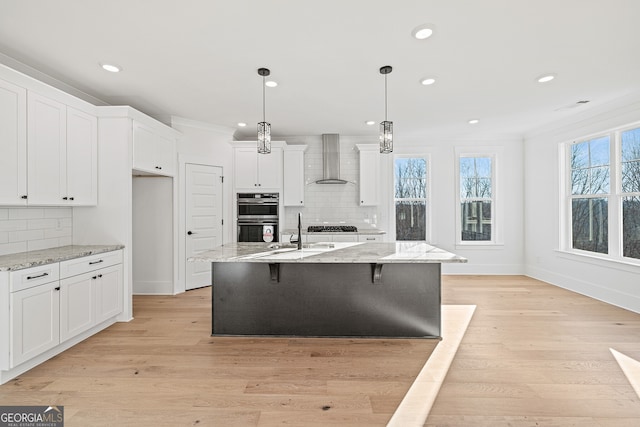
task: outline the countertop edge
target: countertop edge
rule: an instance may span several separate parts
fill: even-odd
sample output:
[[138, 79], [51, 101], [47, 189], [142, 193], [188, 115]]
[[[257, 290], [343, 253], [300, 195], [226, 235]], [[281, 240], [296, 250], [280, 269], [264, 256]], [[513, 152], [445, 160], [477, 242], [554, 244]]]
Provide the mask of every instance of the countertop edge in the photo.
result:
[[0, 256], [0, 271], [5, 271], [10, 272], [38, 266], [50, 264], [87, 256], [124, 249], [124, 245], [118, 244], [112, 245], [70, 245], [33, 251], [24, 252]]

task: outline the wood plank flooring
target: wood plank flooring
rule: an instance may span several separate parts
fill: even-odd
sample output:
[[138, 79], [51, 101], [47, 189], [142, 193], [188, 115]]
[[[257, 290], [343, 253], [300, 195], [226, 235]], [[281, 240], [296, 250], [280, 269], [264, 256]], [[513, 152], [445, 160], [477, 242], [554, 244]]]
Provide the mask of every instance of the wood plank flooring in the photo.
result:
[[[385, 426], [436, 343], [422, 340], [359, 340], [210, 338], [209, 289], [203, 289], [172, 297], [135, 297], [135, 321], [115, 325], [0, 388], [0, 404], [65, 404], [66, 426], [273, 426]], [[523, 276], [445, 276], [443, 282], [443, 303], [478, 306], [427, 419], [425, 426], [562, 426], [637, 427], [640, 423], [640, 400], [611, 353], [610, 348], [640, 361], [640, 315]]]
[[447, 276], [443, 288], [443, 304], [477, 304], [477, 309], [426, 422], [425, 426], [565, 426], [636, 427], [640, 425], [640, 401], [609, 349], [613, 349], [640, 361], [640, 315], [532, 279], [519, 276]]
[[296, 426], [365, 426], [386, 424], [439, 341], [435, 340], [375, 339], [310, 339], [210, 337], [210, 289], [206, 288], [171, 297], [140, 296], [134, 298], [134, 321], [113, 326], [14, 380], [0, 387], [0, 404], [43, 405], [57, 404], [65, 406], [65, 425], [70, 426], [266, 426], [286, 424]]

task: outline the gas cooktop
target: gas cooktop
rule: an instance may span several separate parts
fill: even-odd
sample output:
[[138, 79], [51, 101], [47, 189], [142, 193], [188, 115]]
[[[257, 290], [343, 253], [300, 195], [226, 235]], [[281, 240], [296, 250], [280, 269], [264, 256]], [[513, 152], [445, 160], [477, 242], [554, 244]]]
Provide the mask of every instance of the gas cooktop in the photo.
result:
[[307, 232], [357, 232], [357, 227], [353, 226], [345, 225], [323, 225], [321, 226], [308, 226]]

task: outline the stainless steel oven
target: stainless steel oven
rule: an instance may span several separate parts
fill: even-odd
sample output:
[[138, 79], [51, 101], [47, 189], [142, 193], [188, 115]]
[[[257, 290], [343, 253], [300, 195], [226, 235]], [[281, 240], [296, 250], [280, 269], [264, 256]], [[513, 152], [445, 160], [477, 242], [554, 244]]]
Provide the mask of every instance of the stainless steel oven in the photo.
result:
[[279, 193], [237, 193], [237, 214], [238, 242], [278, 242], [279, 202]]

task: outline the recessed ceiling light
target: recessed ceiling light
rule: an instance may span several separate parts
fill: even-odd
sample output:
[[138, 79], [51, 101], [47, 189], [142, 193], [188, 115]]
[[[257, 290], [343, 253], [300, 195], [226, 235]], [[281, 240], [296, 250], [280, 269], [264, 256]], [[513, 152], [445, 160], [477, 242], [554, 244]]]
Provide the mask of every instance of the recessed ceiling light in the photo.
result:
[[236, 124], [240, 127], [246, 127], [247, 125], [247, 124], [243, 122], [239, 122]]
[[424, 24], [415, 28], [412, 32], [413, 37], [414, 37], [419, 40], [423, 40], [428, 38], [433, 35], [434, 30], [434, 26], [431, 24]]
[[436, 80], [435, 79], [435, 78], [430, 77], [428, 78], [424, 78], [420, 80], [420, 83], [425, 86], [434, 84]]
[[116, 73], [121, 71], [121, 68], [118, 66], [112, 64], [102, 63], [101, 62], [101, 67], [105, 70], [114, 73]]
[[556, 77], [556, 74], [544, 74], [535, 79], [540, 83], [544, 83], [548, 82], [552, 80]]
[[365, 124], [370, 126], [375, 124], [376, 122], [372, 120], [369, 120], [365, 122]]
[[266, 81], [265, 84], [267, 87], [275, 87], [279, 84], [277, 82], [270, 80], [268, 81]]
[[479, 123], [479, 119], [472, 119], [467, 122], [470, 124], [475, 124]]

